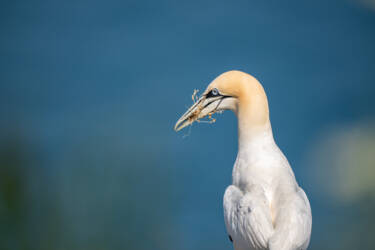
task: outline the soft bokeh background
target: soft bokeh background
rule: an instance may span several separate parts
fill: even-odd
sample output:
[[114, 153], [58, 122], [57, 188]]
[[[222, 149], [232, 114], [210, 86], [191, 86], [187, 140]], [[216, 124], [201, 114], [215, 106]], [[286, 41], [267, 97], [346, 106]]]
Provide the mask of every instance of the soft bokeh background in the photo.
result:
[[153, 249], [232, 249], [223, 223], [222, 198], [226, 186], [231, 183], [231, 172], [237, 149], [236, 118], [231, 112], [225, 112], [214, 125], [200, 124], [177, 134], [172, 129], [176, 120], [192, 102], [191, 95], [194, 88], [202, 89], [219, 74], [230, 69], [238, 69], [251, 73], [262, 82], [268, 94], [275, 139], [290, 161], [300, 184], [306, 191], [310, 199], [313, 213], [313, 228], [310, 249], [374, 249], [375, 243], [375, 72], [375, 4], [374, 0], [255, 1], [245, 0], [231, 1], [113, 0], [19, 1], [0, 2], [0, 249], [50, 250]]

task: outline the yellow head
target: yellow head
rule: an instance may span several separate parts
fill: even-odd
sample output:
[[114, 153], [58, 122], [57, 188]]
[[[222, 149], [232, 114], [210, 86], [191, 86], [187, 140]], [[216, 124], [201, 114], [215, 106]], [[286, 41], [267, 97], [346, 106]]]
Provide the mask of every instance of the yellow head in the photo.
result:
[[240, 71], [229, 71], [222, 74], [212, 81], [199, 99], [177, 122], [175, 126], [175, 130], [178, 131], [194, 122], [198, 119], [204, 118], [205, 116], [210, 115], [218, 111], [226, 110], [230, 110], [234, 111], [238, 118], [241, 126], [249, 127], [249, 129], [264, 126], [269, 124], [269, 115], [267, 98], [262, 86], [255, 78], [250, 75]]

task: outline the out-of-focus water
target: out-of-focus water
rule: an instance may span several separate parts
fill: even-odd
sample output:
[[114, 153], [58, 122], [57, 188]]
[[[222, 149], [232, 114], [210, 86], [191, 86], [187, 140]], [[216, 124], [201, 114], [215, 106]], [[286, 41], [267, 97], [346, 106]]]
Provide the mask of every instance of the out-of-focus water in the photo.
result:
[[372, 249], [375, 243], [372, 233], [375, 204], [374, 166], [375, 158], [375, 83], [375, 10], [373, 1], [337, 0], [319, 1], [179, 1], [42, 1], [8, 1], [1, 4], [0, 13], [0, 249], [182, 249], [232, 249], [225, 231], [222, 210], [222, 195], [231, 181], [231, 172], [237, 149], [236, 118], [230, 111], [218, 116], [215, 125], [199, 124], [178, 134], [173, 131], [174, 123], [191, 103], [191, 95], [194, 89], [204, 90], [207, 84], [223, 71], [238, 69], [250, 73], [262, 82], [268, 95], [273, 129], [276, 141], [288, 158], [299, 182], [309, 196], [313, 213], [313, 230], [310, 249]]

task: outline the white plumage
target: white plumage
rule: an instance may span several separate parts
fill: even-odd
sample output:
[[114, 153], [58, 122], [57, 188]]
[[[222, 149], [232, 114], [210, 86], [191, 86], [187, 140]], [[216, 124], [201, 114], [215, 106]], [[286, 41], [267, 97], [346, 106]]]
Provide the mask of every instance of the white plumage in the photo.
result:
[[269, 130], [250, 140], [241, 144], [233, 170], [233, 184], [226, 189], [224, 196], [224, 215], [227, 231], [233, 240], [234, 248], [238, 250], [259, 249], [306, 249], [309, 243], [311, 228], [311, 214], [309, 202], [304, 192], [298, 185], [288, 162], [273, 140], [272, 132]]
[[229, 109], [235, 112], [238, 118], [239, 148], [232, 174], [232, 184], [226, 190], [224, 196], [224, 218], [227, 230], [235, 250], [269, 249], [274, 250], [292, 250], [307, 249], [310, 238], [312, 222], [310, 204], [304, 191], [298, 186], [293, 172], [287, 160], [274, 141], [269, 116], [267, 98], [261, 85], [256, 79], [245, 73], [237, 71], [230, 71], [221, 75], [212, 82], [199, 100], [177, 122], [175, 129], [179, 130], [197, 120], [217, 111]]

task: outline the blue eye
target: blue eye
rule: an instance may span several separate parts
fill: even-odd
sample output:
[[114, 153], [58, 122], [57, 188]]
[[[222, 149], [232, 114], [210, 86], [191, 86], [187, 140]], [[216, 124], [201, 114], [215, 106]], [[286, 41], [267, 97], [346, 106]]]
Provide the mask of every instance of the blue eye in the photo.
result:
[[219, 91], [215, 88], [211, 90], [213, 96], [215, 96], [219, 95]]
[[219, 89], [214, 88], [206, 94], [206, 98], [208, 98], [220, 96], [220, 94], [218, 90]]

